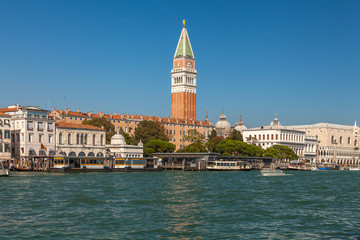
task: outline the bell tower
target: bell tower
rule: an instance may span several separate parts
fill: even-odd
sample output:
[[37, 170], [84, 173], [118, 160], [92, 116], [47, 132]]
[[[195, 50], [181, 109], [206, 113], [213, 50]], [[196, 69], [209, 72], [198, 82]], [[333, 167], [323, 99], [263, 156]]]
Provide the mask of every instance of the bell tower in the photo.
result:
[[173, 59], [173, 68], [171, 71], [171, 117], [176, 118], [190, 120], [196, 120], [196, 82], [197, 72], [195, 69], [195, 59], [190, 42], [185, 24], [185, 20], [183, 20], [183, 26], [182, 30]]

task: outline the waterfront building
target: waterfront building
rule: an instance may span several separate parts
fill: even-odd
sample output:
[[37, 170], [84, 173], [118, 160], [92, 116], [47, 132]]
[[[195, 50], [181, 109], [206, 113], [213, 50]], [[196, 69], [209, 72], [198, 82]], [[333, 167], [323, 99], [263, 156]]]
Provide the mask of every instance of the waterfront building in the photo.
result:
[[224, 137], [224, 138], [230, 136], [231, 132], [231, 127], [230, 123], [226, 120], [226, 115], [225, 117], [224, 112], [223, 110], [221, 117], [220, 115], [220, 119], [215, 125], [215, 129], [218, 137], [219, 136]]
[[105, 129], [91, 125], [83, 124], [72, 123], [63, 121], [56, 122], [56, 153], [61, 155], [68, 156], [80, 156], [101, 157], [105, 156], [105, 152], [106, 134]]
[[11, 155], [11, 137], [10, 139], [11, 133], [11, 116], [5, 113], [0, 112], [0, 159], [10, 159]]
[[106, 150], [109, 155], [116, 157], [138, 158], [142, 158], [143, 156], [143, 145], [141, 141], [140, 141], [138, 145], [132, 145], [126, 144], [126, 142], [124, 136], [118, 132], [111, 138], [111, 144], [107, 144], [106, 146]]
[[359, 143], [359, 128], [356, 123], [352, 126], [343, 125], [337, 124], [323, 123], [319, 123], [310, 125], [302, 125], [288, 126], [287, 128], [303, 131], [309, 136], [317, 136], [318, 144], [318, 154], [317, 161], [320, 163], [332, 163], [336, 165], [349, 166], [354, 166], [360, 163], [359, 156], [360, 158]]
[[171, 71], [171, 118], [177, 119], [176, 118], [188, 120], [196, 120], [196, 96], [197, 76], [197, 72], [195, 69], [195, 59], [189, 38], [184, 19], [183, 27], [177, 46], [173, 59], [173, 68]]
[[289, 127], [282, 126], [276, 116], [274, 120], [270, 125], [254, 128], [243, 130], [243, 135], [244, 141], [248, 142], [248, 143], [262, 147], [264, 149], [271, 147], [275, 145], [281, 145], [286, 146], [294, 150], [294, 152], [298, 155], [300, 160], [308, 160], [313, 163], [316, 159], [316, 136], [306, 136], [305, 131], [301, 130], [297, 130]]
[[26, 106], [13, 105], [0, 109], [0, 112], [5, 113], [11, 116], [11, 158], [16, 160], [23, 160], [30, 157], [39, 156], [43, 157], [50, 156], [55, 154], [55, 121], [52, 117], [48, 115], [49, 111], [39, 108], [41, 107]]
[[172, 118], [168, 117], [167, 118], [155, 116], [150, 116], [123, 114], [119, 114], [116, 112], [113, 114], [108, 114], [100, 111], [95, 114], [91, 111], [84, 113], [77, 109], [77, 111], [71, 111], [68, 107], [64, 110], [56, 110], [54, 107], [50, 115], [53, 116], [57, 121], [63, 121], [73, 123], [81, 124], [85, 120], [90, 120], [94, 118], [98, 118], [103, 117], [110, 121], [115, 127], [115, 130], [118, 131], [121, 129], [126, 133], [133, 135], [138, 124], [143, 120], [156, 121], [160, 123], [164, 126], [166, 133], [169, 137], [171, 143], [175, 144], [176, 149], [180, 149], [190, 144], [189, 140], [184, 142], [183, 137], [188, 134], [189, 131], [194, 129], [205, 136], [207, 138], [211, 132], [214, 127], [212, 123], [207, 120], [203, 121], [195, 120], [188, 120], [176, 118]]

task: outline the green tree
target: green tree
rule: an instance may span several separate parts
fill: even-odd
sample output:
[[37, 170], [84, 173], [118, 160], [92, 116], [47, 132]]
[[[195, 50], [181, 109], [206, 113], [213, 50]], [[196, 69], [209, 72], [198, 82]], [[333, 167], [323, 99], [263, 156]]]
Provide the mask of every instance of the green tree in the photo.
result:
[[192, 143], [198, 142], [199, 143], [204, 144], [205, 138], [205, 136], [197, 131], [196, 129], [192, 129], [188, 131], [188, 134], [183, 137], [184, 142], [185, 141], [188, 141]]
[[90, 125], [104, 128], [106, 132], [106, 143], [109, 144], [112, 136], [115, 134], [115, 128], [113, 124], [105, 118], [103, 117], [101, 118], [94, 118], [90, 120], [86, 120], [82, 121], [82, 124], [86, 124]]
[[183, 153], [203, 153], [208, 152], [207, 148], [205, 147], [203, 143], [199, 142], [195, 142], [191, 144], [182, 149], [180, 149], [176, 152]]
[[163, 125], [158, 122], [154, 121], [144, 120], [140, 122], [135, 130], [134, 136], [137, 141], [141, 141], [146, 145], [148, 141], [157, 139], [165, 141], [169, 141], [169, 139], [165, 133], [165, 129], [164, 129]]
[[280, 155], [279, 150], [275, 149], [271, 147], [270, 147], [266, 149], [265, 149], [264, 153], [264, 157], [268, 157], [279, 158]]
[[217, 137], [217, 134], [215, 129], [213, 129], [209, 135], [208, 137], [208, 141], [210, 141], [214, 138]]
[[216, 145], [215, 150], [215, 152], [217, 152], [223, 155], [240, 156], [246, 156], [261, 157], [263, 154], [263, 149], [260, 147], [251, 145], [241, 141], [237, 141], [230, 139], [225, 139]]
[[239, 131], [235, 129], [234, 129], [231, 134], [230, 138], [233, 140], [239, 141], [243, 141], [243, 137], [240, 131]]
[[216, 145], [222, 141], [223, 139], [224, 141], [224, 138], [220, 136], [215, 136], [217, 137], [213, 137], [213, 138], [208, 140], [208, 141], [205, 145], [209, 151], [210, 152], [215, 152]]
[[169, 142], [161, 140], [155, 139], [157, 140], [151, 140], [147, 142], [146, 147], [146, 148], [150, 148], [154, 150], [155, 152], [162, 153], [169, 153], [174, 151], [176, 147], [175, 146], [175, 145]]
[[298, 158], [298, 157], [294, 151], [290, 148], [286, 146], [280, 145], [275, 145], [271, 148], [273, 148], [279, 151], [279, 157], [277, 158], [282, 159], [297, 160]]

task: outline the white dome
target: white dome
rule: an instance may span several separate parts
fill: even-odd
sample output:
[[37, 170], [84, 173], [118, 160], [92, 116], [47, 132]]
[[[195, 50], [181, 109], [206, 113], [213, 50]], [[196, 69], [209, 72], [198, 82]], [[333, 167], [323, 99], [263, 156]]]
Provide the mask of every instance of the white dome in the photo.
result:
[[247, 129], [248, 128], [244, 125], [237, 125], [235, 128], [235, 130], [242, 132], [242, 131]]
[[111, 144], [114, 145], [125, 145], [126, 143], [124, 136], [119, 133], [118, 133], [114, 135], [113, 135], [111, 139]]
[[226, 120], [226, 115], [225, 117], [224, 113], [220, 116], [220, 120], [215, 124], [216, 131], [218, 136], [222, 136], [225, 137], [229, 135], [230, 135], [231, 131], [231, 127], [230, 123]]

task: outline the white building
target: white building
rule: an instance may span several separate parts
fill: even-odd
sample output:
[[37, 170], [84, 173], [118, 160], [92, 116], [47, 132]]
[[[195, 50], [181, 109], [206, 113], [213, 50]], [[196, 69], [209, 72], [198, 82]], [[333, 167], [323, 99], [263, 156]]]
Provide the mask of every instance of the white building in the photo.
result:
[[143, 145], [140, 140], [139, 145], [130, 145], [126, 144], [125, 137], [118, 132], [111, 139], [111, 144], [106, 145], [107, 153], [108, 151], [110, 156], [111, 155], [117, 157], [127, 157], [131, 158], [138, 157], [143, 157]]
[[11, 138], [12, 140], [11, 153], [12, 158], [16, 160], [23, 159], [30, 156], [49, 156], [55, 154], [55, 120], [47, 115], [49, 111], [41, 109], [38, 107], [26, 106], [12, 105], [7, 108], [0, 109], [0, 111], [11, 116]]
[[356, 123], [352, 126], [342, 125], [338, 124], [322, 123], [307, 125], [288, 126], [287, 128], [290, 128], [298, 130], [303, 131], [308, 135], [317, 136], [318, 140], [318, 161], [324, 163], [333, 163], [337, 165], [346, 165], [351, 166], [360, 164], [359, 156], [360, 158], [359, 143], [359, 128]]
[[10, 115], [3, 113], [0, 112], [0, 159], [10, 159], [11, 155], [11, 142], [10, 138], [11, 134], [11, 124]]
[[275, 145], [281, 145], [286, 146], [294, 150], [294, 152], [298, 155], [300, 160], [307, 159], [313, 162], [316, 158], [316, 137], [312, 137], [306, 136], [305, 131], [298, 130], [280, 125], [279, 120], [275, 117], [274, 121], [268, 126], [262, 126], [262, 127], [243, 130], [243, 135], [244, 141], [261, 147], [264, 149], [271, 147]]
[[84, 124], [69, 123], [69, 122], [62, 121], [57, 123], [56, 124], [56, 153], [61, 155], [70, 156], [92, 156], [103, 157], [105, 154], [106, 131], [102, 128], [90, 125]]

